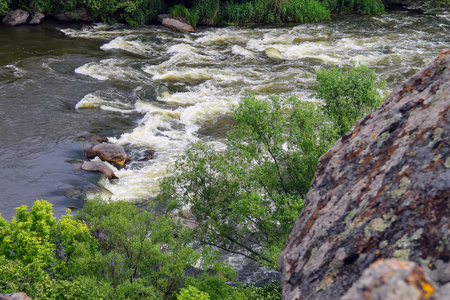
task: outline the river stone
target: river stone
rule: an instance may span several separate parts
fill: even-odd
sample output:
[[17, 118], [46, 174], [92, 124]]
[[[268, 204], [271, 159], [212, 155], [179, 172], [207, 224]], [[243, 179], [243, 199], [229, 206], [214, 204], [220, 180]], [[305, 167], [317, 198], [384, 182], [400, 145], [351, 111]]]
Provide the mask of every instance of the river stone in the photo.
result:
[[380, 260], [369, 266], [355, 284], [351, 288], [340, 300], [367, 300], [372, 299], [395, 300], [417, 300], [428, 299], [436, 290], [435, 284], [427, 277], [423, 269], [414, 262], [406, 262], [393, 259], [389, 260]]
[[397, 87], [377, 110], [360, 120], [321, 158], [310, 190], [305, 198], [304, 207], [278, 260], [281, 275], [283, 299], [338, 299], [344, 295], [369, 265], [379, 259], [393, 258], [413, 261], [423, 268], [438, 285], [449, 283], [450, 235], [449, 225], [450, 207], [450, 51], [444, 52], [430, 64]]
[[41, 21], [45, 16], [45, 15], [39, 12], [37, 12], [33, 17], [29, 23], [29, 24], [34, 25], [39, 24]]
[[28, 297], [26, 293], [16, 292], [17, 293], [7, 294], [0, 294], [0, 300], [32, 300], [32, 298]]
[[109, 179], [118, 179], [118, 178], [114, 173], [110, 167], [105, 163], [100, 161], [87, 161], [82, 164], [81, 169], [86, 171], [97, 172], [101, 172]]
[[159, 14], [158, 19], [161, 23], [164, 26], [173, 29], [188, 32], [193, 32], [194, 28], [186, 21], [178, 18], [172, 17], [168, 15], [160, 15]]
[[102, 160], [117, 164], [118, 166], [123, 167], [125, 163], [131, 160], [130, 159], [121, 145], [105, 143], [101, 143], [93, 146], [92, 149], [92, 154], [99, 157]]
[[17, 9], [12, 11], [11, 11], [3, 18], [2, 22], [7, 25], [14, 26], [26, 23], [30, 15], [27, 11]]

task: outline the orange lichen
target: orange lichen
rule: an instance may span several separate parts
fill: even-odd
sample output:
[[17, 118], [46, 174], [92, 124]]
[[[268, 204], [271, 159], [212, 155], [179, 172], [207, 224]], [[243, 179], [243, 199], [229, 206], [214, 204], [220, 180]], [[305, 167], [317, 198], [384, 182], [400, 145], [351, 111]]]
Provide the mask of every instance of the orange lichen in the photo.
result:
[[421, 282], [419, 282], [422, 288], [425, 293], [425, 298], [429, 298], [435, 291], [435, 290], [432, 285], [427, 282], [419, 281]]

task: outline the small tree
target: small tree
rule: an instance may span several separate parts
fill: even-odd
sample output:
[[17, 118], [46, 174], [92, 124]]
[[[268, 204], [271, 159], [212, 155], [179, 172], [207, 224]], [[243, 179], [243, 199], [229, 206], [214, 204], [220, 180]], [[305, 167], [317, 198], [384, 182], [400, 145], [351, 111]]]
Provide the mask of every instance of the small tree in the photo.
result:
[[234, 110], [235, 126], [228, 136], [227, 150], [220, 152], [203, 143], [194, 144], [186, 150], [185, 155], [176, 164], [171, 175], [163, 180], [161, 197], [170, 203], [169, 210], [189, 206], [196, 219], [195, 235], [203, 244], [215, 246], [233, 253], [241, 254], [266, 266], [275, 267], [277, 258], [295, 221], [300, 213], [303, 205], [303, 198], [308, 190], [315, 172], [319, 158], [329, 147], [337, 137], [330, 123], [315, 105], [302, 102], [295, 98], [281, 99], [274, 97], [261, 101], [252, 96], [246, 96], [239, 107]]
[[329, 68], [321, 68], [317, 73], [318, 86], [316, 92], [317, 97], [325, 100], [324, 111], [334, 122], [340, 136], [348, 132], [353, 125], [355, 121], [364, 116], [380, 105], [383, 99], [378, 90], [384, 88], [384, 83], [376, 81], [377, 77], [374, 71], [362, 65], [357, 67], [342, 67], [332, 66]]

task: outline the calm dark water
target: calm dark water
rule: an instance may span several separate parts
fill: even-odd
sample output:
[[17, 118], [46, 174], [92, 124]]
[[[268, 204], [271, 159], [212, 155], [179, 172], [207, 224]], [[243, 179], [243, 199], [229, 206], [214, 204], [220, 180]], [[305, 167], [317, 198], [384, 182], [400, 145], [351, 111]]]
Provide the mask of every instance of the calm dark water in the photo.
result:
[[[62, 215], [67, 207], [80, 208], [85, 200], [93, 195], [144, 202], [158, 193], [158, 180], [189, 143], [199, 140], [207, 141], [220, 147], [229, 125], [229, 110], [245, 93], [251, 92], [261, 96], [272, 94], [285, 96], [293, 94], [306, 101], [314, 84], [314, 72], [323, 65], [362, 63], [374, 68], [381, 78], [386, 80], [390, 89], [424, 66], [441, 51], [450, 49], [450, 22], [448, 13], [441, 12], [418, 15], [410, 12], [400, 11], [380, 16], [350, 16], [326, 23], [255, 28], [199, 28], [195, 34], [178, 33], [158, 26], [127, 27], [97, 24], [92, 32], [82, 32], [80, 23], [62, 23], [46, 19], [38, 26], [0, 27], [0, 214], [9, 220], [14, 213], [14, 208], [23, 205], [31, 206], [36, 199], [45, 199], [53, 204], [56, 217]], [[80, 171], [78, 166], [85, 159], [80, 150], [83, 137], [94, 134], [109, 137], [113, 142], [123, 144], [136, 158], [143, 149], [155, 148], [160, 155], [154, 162], [130, 164], [125, 170], [117, 170], [120, 181], [109, 182], [98, 175]]]

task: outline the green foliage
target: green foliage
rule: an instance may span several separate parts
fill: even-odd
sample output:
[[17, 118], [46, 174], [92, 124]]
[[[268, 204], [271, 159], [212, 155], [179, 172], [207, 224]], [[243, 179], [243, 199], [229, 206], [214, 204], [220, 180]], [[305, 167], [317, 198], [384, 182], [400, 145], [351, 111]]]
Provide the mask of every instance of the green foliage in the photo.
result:
[[210, 298], [208, 294], [199, 290], [193, 286], [188, 286], [187, 288], [183, 288], [180, 292], [177, 297], [177, 300], [210, 300]]
[[277, 281], [272, 281], [267, 284], [262, 286], [249, 285], [245, 286], [242, 288], [246, 295], [249, 300], [258, 300], [262, 299], [267, 300], [282, 300], [282, 298], [281, 283]]
[[344, 13], [355, 11], [362, 14], [379, 14], [384, 12], [384, 6], [381, 0], [327, 0], [323, 2], [325, 2], [330, 10], [339, 12]]
[[90, 227], [95, 229], [100, 241], [97, 255], [88, 260], [81, 254], [77, 260], [72, 260], [72, 265], [67, 268], [68, 272], [65, 277], [71, 277], [83, 275], [88, 275], [93, 277], [104, 278], [114, 287], [123, 287], [127, 284], [144, 284], [154, 288], [158, 297], [166, 296], [173, 292], [184, 278], [184, 272], [200, 258], [199, 254], [188, 245], [192, 240], [189, 229], [174, 223], [169, 216], [159, 216], [155, 218], [146, 210], [139, 211], [132, 203], [119, 201], [108, 203], [98, 200], [88, 202], [78, 215], [80, 219], [86, 222]]
[[332, 66], [329, 68], [323, 68], [318, 71], [316, 76], [319, 83], [316, 93], [317, 96], [325, 101], [324, 111], [334, 122], [340, 135], [344, 135], [353, 125], [356, 120], [364, 116], [380, 105], [383, 99], [378, 90], [383, 88], [385, 83], [380, 83], [376, 81], [377, 76], [374, 71], [363, 65], [357, 67], [342, 67]]
[[319, 1], [311, 0], [288, 0], [283, 8], [282, 17], [283, 20], [289, 22], [316, 22], [330, 19], [330, 13], [328, 9]]
[[196, 0], [194, 5], [193, 10], [198, 17], [202, 24], [209, 25], [213, 25], [217, 23], [218, 21], [219, 12], [220, 4], [219, 0]]
[[274, 97], [264, 100], [260, 100], [248, 95], [234, 112], [236, 127], [229, 133], [226, 150], [221, 153], [202, 143], [192, 145], [171, 171], [172, 175], [164, 179], [161, 186], [163, 199], [170, 200], [169, 211], [188, 204], [197, 221], [197, 226], [194, 230], [196, 236], [203, 244], [216, 246], [231, 252], [242, 254], [266, 266], [275, 267], [277, 258], [295, 221], [299, 214], [303, 205], [302, 199], [308, 190], [320, 157], [336, 139], [336, 134], [331, 125], [314, 105], [302, 102], [295, 98], [281, 99]]
[[38, 296], [43, 299], [66, 299], [65, 297], [52, 297], [69, 287], [74, 294], [82, 293], [80, 284], [76, 282], [59, 281], [55, 283], [49, 274], [55, 274], [70, 261], [77, 247], [83, 247], [88, 254], [92, 254], [96, 245], [96, 241], [91, 235], [89, 230], [84, 223], [74, 220], [69, 212], [58, 221], [53, 217], [51, 204], [45, 201], [36, 201], [31, 210], [27, 212], [27, 206], [22, 206], [16, 209], [16, 215], [10, 223], [0, 216], [0, 291], [4, 290], [13, 292], [20, 291], [25, 292], [31, 296]]
[[6, 15], [6, 14], [9, 10], [10, 4], [10, 0], [0, 0], [0, 16], [2, 16]]
[[192, 27], [196, 27], [198, 19], [199, 18], [196, 12], [192, 12], [187, 9], [184, 5], [179, 4], [170, 8], [170, 14], [171, 16], [180, 18], [184, 19], [190, 23]]

